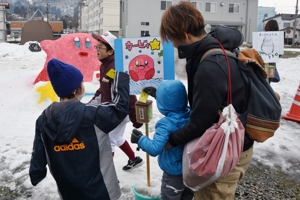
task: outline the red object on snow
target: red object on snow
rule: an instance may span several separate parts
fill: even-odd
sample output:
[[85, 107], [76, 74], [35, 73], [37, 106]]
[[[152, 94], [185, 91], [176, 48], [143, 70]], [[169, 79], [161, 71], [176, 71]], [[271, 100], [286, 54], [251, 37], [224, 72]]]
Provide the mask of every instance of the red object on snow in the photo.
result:
[[72, 65], [78, 68], [82, 73], [84, 77], [84, 82], [91, 82], [93, 78], [94, 71], [99, 71], [101, 62], [98, 59], [96, 49], [93, 47], [99, 43], [89, 34], [85, 33], [76, 33], [74, 34], [67, 34], [56, 40], [43, 40], [40, 44], [42, 49], [46, 52], [47, 56], [44, 66], [42, 70], [36, 78], [34, 84], [38, 83], [40, 81], [49, 81], [46, 68], [47, 64], [50, 59], [55, 58], [62, 61]]
[[282, 115], [282, 118], [293, 121], [300, 123], [300, 85], [299, 85], [295, 96], [294, 99], [294, 100], [291, 106], [289, 113], [288, 113], [284, 115]]

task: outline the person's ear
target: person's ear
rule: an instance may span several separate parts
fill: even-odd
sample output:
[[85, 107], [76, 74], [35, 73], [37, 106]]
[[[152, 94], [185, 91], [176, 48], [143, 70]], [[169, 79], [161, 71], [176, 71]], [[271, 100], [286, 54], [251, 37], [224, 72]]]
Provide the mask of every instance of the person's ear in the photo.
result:
[[189, 34], [185, 32], [184, 33], [184, 39], [186, 43], [189, 39]]
[[113, 55], [114, 51], [113, 49], [109, 50], [108, 53], [109, 55]]

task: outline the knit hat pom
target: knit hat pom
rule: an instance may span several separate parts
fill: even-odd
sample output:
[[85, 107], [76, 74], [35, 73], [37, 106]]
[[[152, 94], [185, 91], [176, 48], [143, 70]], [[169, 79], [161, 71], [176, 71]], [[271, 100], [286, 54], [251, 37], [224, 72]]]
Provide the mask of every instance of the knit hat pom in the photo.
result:
[[47, 73], [53, 88], [56, 93], [59, 97], [64, 97], [70, 94], [79, 87], [81, 83], [83, 80], [83, 76], [79, 69], [69, 64], [63, 62], [54, 58], [48, 62], [47, 67]]

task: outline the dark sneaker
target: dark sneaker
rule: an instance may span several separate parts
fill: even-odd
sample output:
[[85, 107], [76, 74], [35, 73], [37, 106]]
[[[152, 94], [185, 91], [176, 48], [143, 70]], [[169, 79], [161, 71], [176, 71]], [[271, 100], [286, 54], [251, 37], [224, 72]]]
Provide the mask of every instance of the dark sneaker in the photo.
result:
[[194, 197], [194, 191], [193, 191], [190, 189], [186, 187], [185, 188], [181, 196], [181, 200], [192, 200]]
[[143, 163], [143, 161], [138, 155], [134, 161], [130, 160], [128, 160], [128, 164], [125, 166], [123, 168], [124, 171], [130, 171], [135, 168], [141, 166]]

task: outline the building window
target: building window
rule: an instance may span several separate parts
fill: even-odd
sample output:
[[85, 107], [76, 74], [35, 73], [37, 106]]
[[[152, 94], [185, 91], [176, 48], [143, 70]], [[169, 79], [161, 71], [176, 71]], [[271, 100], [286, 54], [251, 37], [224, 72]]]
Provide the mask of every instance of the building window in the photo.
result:
[[100, 10], [100, 14], [104, 13], [103, 12], [103, 7], [101, 7]]
[[13, 32], [14, 34], [14, 38], [18, 38], [19, 36], [19, 32]]
[[285, 22], [284, 24], [283, 22], [283, 27], [285, 28], [290, 27], [290, 23]]
[[205, 5], [205, 10], [206, 12], [210, 12], [215, 13], [216, 11], [216, 3], [206, 2]]
[[231, 3], [229, 5], [229, 13], [239, 13], [239, 4], [235, 4]]
[[202, 7], [203, 3], [199, 1], [192, 1], [191, 3], [200, 11], [202, 11]]
[[161, 10], [167, 10], [165, 9], [172, 5], [172, 1], [161, 1]]
[[149, 31], [141, 31], [141, 36], [150, 36]]
[[149, 22], [141, 22], [141, 25], [148, 26], [149, 26]]
[[100, 18], [100, 25], [103, 25], [103, 18]]

